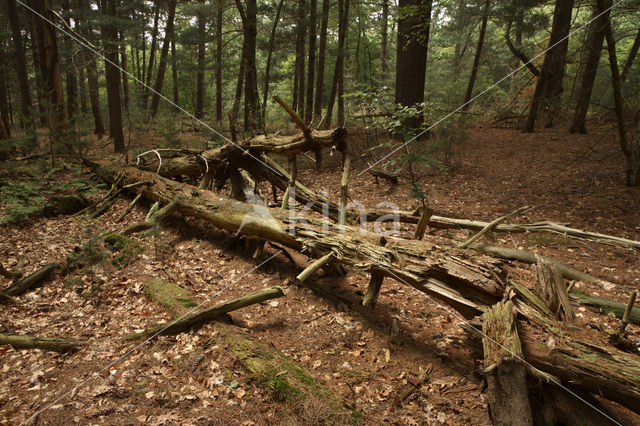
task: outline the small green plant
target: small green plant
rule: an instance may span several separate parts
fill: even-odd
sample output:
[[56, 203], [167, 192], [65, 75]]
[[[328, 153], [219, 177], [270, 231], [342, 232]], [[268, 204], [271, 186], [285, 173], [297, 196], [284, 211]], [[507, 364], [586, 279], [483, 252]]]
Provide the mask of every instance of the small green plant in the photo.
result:
[[114, 254], [111, 263], [118, 268], [123, 268], [136, 261], [141, 253], [143, 252], [143, 248], [135, 241], [123, 235], [112, 233], [114, 234], [108, 234], [103, 238], [108, 247]]

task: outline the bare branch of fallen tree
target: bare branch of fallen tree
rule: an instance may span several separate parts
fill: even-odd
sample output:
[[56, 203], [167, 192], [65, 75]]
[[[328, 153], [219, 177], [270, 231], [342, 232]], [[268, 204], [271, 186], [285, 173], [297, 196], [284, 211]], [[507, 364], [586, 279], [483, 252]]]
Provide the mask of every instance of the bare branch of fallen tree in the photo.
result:
[[63, 353], [73, 352], [86, 344], [82, 341], [65, 339], [48, 337], [38, 337], [0, 333], [0, 345], [10, 345], [17, 349], [39, 349]]

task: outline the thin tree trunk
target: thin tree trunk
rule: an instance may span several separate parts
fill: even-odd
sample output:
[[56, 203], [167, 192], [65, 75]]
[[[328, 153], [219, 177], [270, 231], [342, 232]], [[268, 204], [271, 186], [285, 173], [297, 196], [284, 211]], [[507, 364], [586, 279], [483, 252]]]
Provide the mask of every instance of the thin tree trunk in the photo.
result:
[[169, 9], [164, 39], [155, 82], [153, 95], [150, 108], [150, 117], [154, 118], [158, 111], [160, 96], [163, 87], [165, 71], [166, 71], [167, 61], [171, 38], [173, 37], [175, 12], [177, 0], [169, 0]]
[[324, 77], [326, 53], [327, 36], [327, 32], [329, 16], [330, 0], [323, 0], [322, 7], [322, 13], [320, 35], [320, 40], [318, 54], [318, 70], [316, 80], [315, 99], [314, 104], [313, 123], [319, 124], [321, 120], [324, 90]]
[[[324, 121], [325, 128], [329, 128], [331, 125], [333, 109], [335, 103], [336, 95], [338, 91], [339, 81], [343, 72], [344, 58], [346, 54], [344, 50], [346, 35], [346, 21], [348, 18], [348, 14], [349, 0], [338, 0], [339, 14], [338, 47], [338, 55], [336, 59], [335, 67], [332, 82], [329, 100], [327, 107], [326, 117]], [[340, 127], [340, 118], [338, 121]]]
[[[104, 45], [105, 57], [105, 72], [107, 91], [109, 119], [109, 133], [114, 142], [114, 152], [119, 153], [125, 150], [123, 129], [122, 126], [122, 113], [120, 91], [121, 74], [119, 69], [118, 32], [112, 23], [107, 23], [102, 26], [102, 37]], [[103, 14], [113, 17], [117, 16], [116, 9], [115, 0], [102, 0]]]
[[28, 74], [20, 23], [17, 11], [16, 0], [8, 0], [7, 3], [9, 22], [11, 28], [14, 45], [14, 51], [15, 63], [21, 100], [21, 122], [26, 129], [34, 130], [34, 125], [32, 121], [32, 115], [31, 111], [32, 103], [28, 79]]
[[621, 82], [625, 81], [629, 71], [637, 55], [638, 51], [640, 47], [640, 28], [639, 28], [634, 40], [634, 42], [630, 50], [629, 55], [626, 60], [624, 65], [620, 76]]
[[471, 72], [463, 103], [462, 111], [467, 111], [470, 105], [469, 103], [472, 97], [474, 87], [476, 79], [480, 61], [486, 30], [490, 6], [490, 0], [487, 0], [484, 8], [481, 24], [478, 41]]
[[198, 35], [197, 66], [197, 77], [196, 104], [195, 117], [201, 120], [204, 116], [205, 86], [206, 47], [206, 20], [203, 9], [204, 7], [204, 0], [199, 0], [199, 7], [197, 19], [198, 29]]
[[317, 0], [310, 0], [309, 27], [308, 63], [307, 70], [306, 101], [304, 112], [304, 119], [307, 124], [311, 123], [313, 110], [313, 103], [314, 99], [313, 96], [314, 86], [316, 51], [316, 46], [317, 30], [316, 26], [317, 4]]
[[[600, 7], [595, 7], [592, 16], [594, 19], [590, 25], [588, 37], [586, 43], [586, 58], [582, 75], [580, 87], [577, 96], [577, 101], [572, 124], [569, 132], [587, 134], [586, 119], [587, 114], [593, 87], [596, 77], [600, 60], [601, 52], [606, 30], [606, 27], [609, 20], [609, 10], [599, 16], [601, 12]], [[604, 3], [607, 9], [611, 6], [612, 0], [605, 0]]]
[[380, 78], [379, 87], [384, 86], [384, 82], [386, 78], [387, 68], [387, 55], [388, 33], [389, 0], [382, 0], [381, 32], [381, 39], [380, 62]]
[[6, 66], [4, 48], [4, 40], [0, 40], [0, 121], [1, 119], [6, 135], [5, 133], [6, 138], [11, 137], [10, 122], [9, 106], [7, 93], [6, 76]]
[[78, 70], [78, 80], [80, 107], [82, 114], [87, 114], [88, 111], [87, 96], [86, 80], [84, 68], [84, 63], [82, 67], [81, 65]]
[[277, 26], [279, 22], [281, 12], [284, 0], [280, 0], [276, 11], [276, 15], [274, 20], [270, 37], [269, 42], [268, 51], [265, 70], [265, 77], [263, 97], [262, 112], [262, 118], [264, 124], [266, 121], [266, 109], [268, 97], [270, 78], [270, 70], [273, 51], [275, 43], [275, 39]]
[[40, 18], [35, 15], [32, 15], [31, 25], [32, 53], [34, 67], [35, 71], [38, 109], [39, 120], [40, 126], [47, 126], [47, 114], [45, 104], [42, 81], [43, 81], [42, 70], [38, 45], [37, 26], [40, 24], [37, 22]]
[[[512, 26], [512, 22], [509, 22], [505, 31], [505, 41], [509, 49], [514, 56], [519, 59], [526, 66], [533, 76], [538, 77], [540, 76], [540, 72], [538, 69], [530, 60], [521, 49], [520, 44], [521, 44], [518, 40], [520, 36], [518, 36], [521, 32], [517, 30], [516, 40], [516, 44], [519, 46], [514, 46], [511, 40], [510, 35], [510, 31]], [[516, 23], [516, 28], [520, 27], [519, 23]]]
[[[243, 27], [244, 37], [243, 44], [245, 47], [245, 86], [244, 123], [245, 131], [248, 130], [262, 129], [261, 123], [261, 115], [259, 105], [259, 97], [257, 85], [256, 57], [257, 29], [257, 4], [256, 0], [246, 0], [246, 13], [243, 14]], [[239, 8], [241, 7], [240, 0], [235, 0]]]
[[48, 20], [41, 20], [38, 37], [40, 38], [38, 43], [41, 55], [41, 62], [43, 70], [43, 81], [44, 91], [48, 96], [48, 110], [50, 137], [51, 142], [53, 146], [57, 145], [65, 135], [67, 130], [65, 108], [63, 96], [62, 83], [59, 64], [58, 51], [55, 31], [55, 27], [47, 21], [54, 22], [55, 19], [51, 11], [51, 0], [38, 0], [38, 12]]
[[[640, 137], [634, 143], [630, 143], [626, 132], [623, 106], [622, 87], [615, 45], [615, 40], [612, 33], [610, 18], [605, 27], [605, 35], [609, 57], [609, 61], [614, 99], [614, 104], [618, 128], [620, 146], [626, 160], [627, 166], [626, 175], [627, 185], [632, 186], [636, 186], [640, 185]], [[598, 5], [601, 11], [611, 6], [611, 0], [598, 0]]]
[[120, 30], [120, 53], [122, 73], [122, 80], [124, 100], [124, 106], [127, 111], [129, 109], [130, 99], [129, 84], [127, 72], [128, 71], [127, 62], [126, 45], [125, 34]]
[[547, 117], [546, 127], [552, 127], [554, 118], [559, 112], [566, 61], [566, 55], [568, 47], [568, 39], [571, 23], [571, 18], [574, 0], [556, 0], [552, 29], [548, 45], [550, 49], [546, 52], [540, 76], [538, 80], [531, 104], [527, 121], [523, 132], [533, 132], [540, 107], [543, 107]]
[[293, 92], [292, 107], [294, 111], [301, 115], [304, 108], [304, 60], [305, 42], [304, 40], [306, 31], [305, 22], [305, 0], [298, 0], [296, 39], [296, 51]]
[[[73, 47], [71, 38], [67, 36], [63, 39], [66, 52], [66, 57], [64, 61], [65, 71], [67, 111], [68, 122], [72, 128], [75, 124], [77, 105], [77, 78], [73, 61]], [[63, 10], [70, 11], [71, 9], [69, 0], [64, 0], [62, 3]], [[67, 25], [71, 24], [70, 19], [66, 18]]]
[[222, 31], [223, 9], [223, 0], [218, 0], [216, 27], [216, 121], [221, 124], [222, 120], [223, 114], [222, 95]]
[[[396, 81], [395, 103], [407, 107], [411, 107], [421, 104], [424, 100], [424, 93], [430, 24], [432, 5], [432, 0], [399, 0], [400, 9], [407, 7], [419, 7], [418, 13], [403, 16], [398, 20], [397, 43]], [[412, 117], [404, 120], [403, 125], [410, 129], [419, 129], [423, 122], [422, 114], [419, 117]]]
[[[144, 90], [142, 98], [143, 106], [143, 111], [146, 111], [147, 107], [148, 99], [150, 91], [149, 88], [152, 84], [153, 69], [155, 60], [155, 56], [157, 47], [158, 29], [159, 18], [160, 12], [160, 3], [155, 1], [154, 16], [153, 26], [152, 33], [152, 38], [149, 56], [146, 78], [145, 82], [146, 86]], [[146, 47], [146, 38], [143, 43]], [[144, 56], [143, 57], [143, 63], [144, 61]]]
[[238, 73], [236, 88], [233, 106], [232, 111], [232, 116], [234, 123], [228, 123], [233, 127], [235, 122], [237, 122], [239, 111], [240, 102], [242, 97], [242, 90], [244, 82], [246, 62], [246, 46], [243, 41], [243, 46], [241, 56]]
[[176, 36], [172, 35], [171, 42], [171, 48], [172, 70], [173, 97], [174, 104], [179, 105], [179, 89], [177, 67], [177, 57], [175, 43], [175, 37]]
[[345, 124], [344, 93], [344, 59], [346, 56], [346, 50], [345, 46], [348, 27], [348, 16], [350, 0], [346, 0], [344, 3], [344, 9], [342, 19], [339, 28], [339, 39], [342, 35], [342, 43], [339, 41], [340, 57], [339, 61], [340, 65], [337, 69], [337, 126], [342, 128]]

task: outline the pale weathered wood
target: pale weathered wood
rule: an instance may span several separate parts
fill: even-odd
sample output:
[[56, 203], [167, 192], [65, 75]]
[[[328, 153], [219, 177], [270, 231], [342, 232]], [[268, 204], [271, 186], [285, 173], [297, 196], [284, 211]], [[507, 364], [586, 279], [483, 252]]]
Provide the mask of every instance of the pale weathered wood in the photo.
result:
[[562, 275], [558, 268], [549, 260], [541, 256], [537, 256], [537, 261], [534, 267], [537, 274], [537, 282], [541, 293], [542, 299], [546, 302], [549, 309], [558, 319], [567, 322], [571, 322], [575, 319], [575, 315], [571, 306], [567, 291], [563, 281]]
[[362, 306], [369, 306], [374, 307], [377, 301], [380, 290], [384, 279], [384, 275], [375, 270], [371, 270], [371, 276], [367, 290], [362, 302]]
[[531, 207], [526, 206], [518, 209], [506, 215], [496, 219], [485, 226], [481, 230], [466, 241], [462, 243], [457, 246], [459, 248], [467, 248], [471, 244], [501, 223], [511, 218], [530, 210]]

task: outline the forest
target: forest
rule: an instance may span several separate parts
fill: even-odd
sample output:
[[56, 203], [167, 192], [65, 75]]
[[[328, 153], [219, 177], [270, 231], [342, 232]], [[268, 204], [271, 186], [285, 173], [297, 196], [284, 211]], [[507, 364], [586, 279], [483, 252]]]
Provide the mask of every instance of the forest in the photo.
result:
[[640, 102], [640, 0], [632, 0], [108, 0], [4, 0], [0, 8], [0, 106], [0, 424], [375, 424], [614, 425], [640, 424]]

